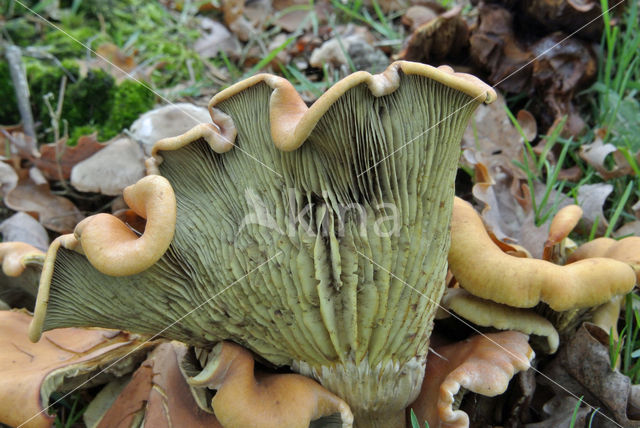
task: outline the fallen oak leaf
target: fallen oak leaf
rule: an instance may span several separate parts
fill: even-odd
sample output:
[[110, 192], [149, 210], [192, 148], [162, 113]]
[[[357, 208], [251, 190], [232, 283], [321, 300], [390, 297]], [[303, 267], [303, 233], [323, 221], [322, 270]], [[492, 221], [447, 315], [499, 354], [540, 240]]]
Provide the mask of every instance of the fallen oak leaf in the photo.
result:
[[577, 197], [578, 203], [582, 208], [584, 213], [581, 221], [579, 225], [582, 229], [580, 230], [590, 231], [595, 223], [597, 222], [596, 236], [600, 236], [604, 234], [608, 226], [608, 221], [605, 216], [603, 211], [603, 207], [608, 197], [613, 190], [613, 185], [606, 183], [596, 183], [594, 184], [586, 184], [579, 187]]
[[450, 56], [456, 56], [468, 43], [469, 31], [466, 23], [460, 14], [462, 7], [458, 6], [421, 25], [413, 32], [407, 41], [404, 49], [397, 55], [396, 59], [403, 59], [411, 61], [430, 62], [443, 59]]
[[123, 137], [109, 143], [105, 148], [73, 166], [70, 177], [72, 186], [83, 192], [95, 192], [115, 196], [121, 194], [125, 187], [133, 184], [143, 177], [145, 173], [144, 158], [145, 158], [143, 150], [137, 142], [127, 137]]
[[[597, 424], [604, 422], [599, 414], [604, 414], [623, 426], [639, 426], [640, 420], [634, 419], [638, 416], [627, 412], [634, 407], [634, 387], [628, 377], [617, 370], [612, 370], [609, 352], [609, 336], [602, 328], [590, 323], [583, 323], [579, 329], [561, 349], [555, 359], [544, 371], [548, 378], [556, 380], [558, 384], [550, 383], [551, 388], [555, 390], [558, 395], [564, 395], [569, 391], [572, 396], [584, 396], [585, 401], [592, 406], [606, 409], [597, 413], [593, 422]], [[539, 382], [548, 383], [544, 378]], [[557, 385], [562, 385], [562, 389], [558, 389]]]
[[[52, 392], [68, 390], [90, 378], [92, 374], [117, 362], [104, 377], [130, 370], [134, 363], [155, 343], [146, 342], [125, 332], [101, 329], [63, 328], [46, 333], [38, 343], [29, 342], [28, 331], [32, 316], [22, 311], [0, 311], [0, 347], [3, 351], [0, 355], [0, 422], [13, 426], [21, 426], [27, 428], [45, 428], [53, 425], [54, 417], [46, 413], [49, 401], [49, 396]], [[92, 387], [96, 382], [86, 384]], [[128, 356], [120, 361], [116, 360]]]
[[52, 194], [48, 183], [37, 184], [29, 177], [21, 178], [16, 187], [5, 196], [4, 201], [7, 207], [16, 211], [21, 211], [29, 213], [35, 213], [38, 217], [41, 224], [48, 229], [60, 233], [68, 233], [72, 232], [76, 224], [84, 217], [75, 205], [68, 199], [62, 196]]
[[[594, 168], [597, 172], [604, 180], [608, 180], [627, 175], [632, 174], [633, 170], [624, 156], [617, 147], [610, 143], [604, 143], [603, 139], [606, 133], [605, 129], [600, 129], [596, 131], [596, 136], [592, 144], [585, 144], [581, 146], [579, 154], [582, 159]], [[612, 169], [608, 169], [605, 164], [607, 158], [611, 153], [613, 157], [614, 165]]]
[[27, 243], [42, 251], [46, 251], [49, 245], [49, 237], [47, 232], [43, 226], [35, 219], [31, 216], [23, 212], [18, 212], [0, 223], [0, 233], [2, 233], [2, 242], [11, 242], [15, 241]]
[[73, 146], [69, 146], [65, 143], [68, 141], [64, 138], [55, 143], [47, 144], [40, 146], [40, 156], [31, 159], [34, 164], [41, 170], [47, 179], [52, 180], [69, 180], [73, 166], [103, 149], [107, 145], [97, 142], [97, 132], [90, 135], [83, 136], [78, 139], [77, 145]]
[[161, 428], [197, 426], [206, 426], [212, 428], [223, 428], [214, 415], [206, 412], [199, 408], [191, 393], [188, 385], [179, 368], [178, 361], [186, 351], [186, 346], [175, 342], [161, 344], [152, 352], [133, 375], [130, 382], [125, 387], [108, 411], [101, 418], [96, 428], [129, 427], [136, 420], [143, 420], [143, 425]]

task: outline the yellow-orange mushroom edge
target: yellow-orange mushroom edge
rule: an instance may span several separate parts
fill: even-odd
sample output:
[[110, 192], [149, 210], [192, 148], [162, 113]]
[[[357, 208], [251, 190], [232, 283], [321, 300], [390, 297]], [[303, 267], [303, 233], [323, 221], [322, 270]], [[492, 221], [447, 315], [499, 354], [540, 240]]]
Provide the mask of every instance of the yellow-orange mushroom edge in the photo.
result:
[[144, 232], [140, 237], [117, 217], [109, 214], [100, 214], [86, 218], [76, 226], [74, 233], [90, 263], [99, 271], [109, 276], [128, 276], [144, 271], [158, 261], [168, 248], [174, 236], [176, 221], [176, 198], [170, 183], [163, 176], [151, 175], [141, 179], [135, 184], [124, 189], [124, 200], [134, 212], [147, 220]]
[[21, 276], [27, 264], [42, 264], [44, 261], [44, 257], [45, 253], [29, 244], [22, 242], [2, 242], [0, 245], [0, 261], [2, 264], [2, 270], [5, 275], [13, 277]]
[[221, 342], [215, 346], [209, 354], [207, 363], [199, 375], [186, 379], [191, 386], [208, 387], [217, 391], [212, 400], [212, 407], [217, 418], [225, 428], [305, 428], [309, 426], [310, 421], [337, 413], [341, 414], [342, 428], [352, 428], [353, 416], [347, 403], [310, 378], [296, 374], [267, 374], [261, 373], [256, 377], [254, 373], [254, 359], [249, 351], [231, 342]]
[[635, 236], [631, 236], [618, 240], [607, 238], [598, 238], [584, 244], [579, 247], [572, 253], [567, 262], [572, 263], [582, 260], [595, 257], [602, 257], [614, 259], [628, 264], [633, 268], [636, 273], [638, 282], [640, 279], [640, 237]]
[[[302, 145], [325, 112], [348, 90], [362, 84], [366, 84], [374, 96], [381, 96], [389, 94], [398, 88], [400, 81], [399, 70], [408, 75], [420, 75], [434, 80], [463, 92], [478, 101], [489, 103], [497, 98], [496, 91], [476, 77], [465, 73], [457, 73], [447, 66], [434, 67], [424, 64], [405, 61], [395, 61], [382, 73], [374, 75], [364, 71], [358, 71], [337, 82], [309, 107], [305, 103], [290, 82], [283, 78], [268, 74], [259, 74], [237, 83], [215, 95], [209, 103], [209, 109], [213, 120], [222, 130], [225, 126], [224, 114], [215, 108], [215, 106], [236, 94], [260, 83], [265, 83], [273, 89], [270, 100], [271, 135], [276, 147], [284, 151], [293, 151]], [[158, 150], [171, 150], [163, 143], [164, 147], [154, 148], [154, 155]]]
[[559, 266], [543, 260], [517, 258], [504, 253], [492, 242], [479, 215], [469, 203], [459, 198], [455, 198], [451, 226], [451, 246], [448, 257], [449, 268], [462, 287], [475, 296], [516, 307], [533, 307], [541, 301], [547, 303], [552, 310], [559, 311], [596, 306], [609, 300], [614, 296], [624, 294], [630, 291], [636, 283], [635, 272], [628, 264], [608, 258], [590, 258], [565, 266]]
[[174, 192], [168, 180], [158, 175], [151, 175], [124, 189], [124, 196], [126, 202], [135, 213], [147, 220], [144, 232], [140, 237], [117, 217], [109, 214], [100, 214], [86, 218], [77, 225], [74, 234], [63, 235], [57, 238], [51, 243], [44, 261], [34, 313], [34, 317], [29, 330], [29, 338], [36, 343], [42, 334], [42, 329], [48, 305], [50, 286], [57, 253], [60, 247], [84, 253], [89, 261], [98, 271], [111, 276], [122, 276], [133, 275], [147, 269], [159, 260], [169, 247], [174, 235], [176, 222], [176, 201]]

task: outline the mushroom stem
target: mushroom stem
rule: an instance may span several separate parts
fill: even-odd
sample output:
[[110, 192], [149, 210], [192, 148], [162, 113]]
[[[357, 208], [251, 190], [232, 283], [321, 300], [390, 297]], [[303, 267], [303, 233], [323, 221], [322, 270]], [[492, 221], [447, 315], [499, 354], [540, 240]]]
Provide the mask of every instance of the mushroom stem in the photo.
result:
[[362, 413], [354, 412], [354, 428], [406, 428], [406, 419], [405, 410], [398, 411], [387, 413]]

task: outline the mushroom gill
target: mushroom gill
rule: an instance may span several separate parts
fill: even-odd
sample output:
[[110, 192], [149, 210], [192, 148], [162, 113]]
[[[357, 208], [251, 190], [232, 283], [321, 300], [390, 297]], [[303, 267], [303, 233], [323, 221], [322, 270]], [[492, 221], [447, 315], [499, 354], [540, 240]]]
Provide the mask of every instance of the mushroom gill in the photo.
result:
[[[64, 326], [100, 326], [153, 334], [209, 349], [222, 340], [235, 341], [275, 365], [288, 365], [300, 373], [312, 377], [351, 406], [357, 427], [402, 427], [404, 423], [404, 408], [416, 398], [422, 381], [434, 314], [443, 293], [459, 142], [470, 115], [480, 103], [493, 101], [496, 92], [472, 76], [455, 73], [448, 67], [437, 68], [403, 61], [394, 63], [383, 74], [356, 73], [337, 83], [308, 109], [287, 80], [263, 73], [241, 82], [217, 94], [209, 105], [213, 121], [221, 130], [212, 133], [212, 126], [202, 126], [179, 137], [157, 142], [147, 172], [167, 178], [176, 200], [175, 231], [171, 243], [155, 264], [118, 276], [97, 266], [80, 253], [102, 248], [108, 253], [115, 242], [95, 240], [85, 249], [82, 233], [78, 242], [59, 243], [48, 255], [49, 268], [41, 279], [42, 304], [38, 305], [31, 335], [36, 340], [42, 327], [46, 330]], [[147, 226], [153, 222], [153, 207], [147, 207]]]

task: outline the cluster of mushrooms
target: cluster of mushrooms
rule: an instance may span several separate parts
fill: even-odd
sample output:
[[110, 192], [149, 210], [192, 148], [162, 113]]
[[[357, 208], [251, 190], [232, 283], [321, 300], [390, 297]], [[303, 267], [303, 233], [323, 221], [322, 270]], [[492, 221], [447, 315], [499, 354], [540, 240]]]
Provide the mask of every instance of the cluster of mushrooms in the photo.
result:
[[[57, 237], [45, 255], [4, 244], [4, 273], [15, 276], [34, 263], [42, 267], [34, 315], [29, 328], [30, 340], [39, 341], [43, 331], [64, 327], [103, 327], [182, 342], [190, 347], [180, 361], [186, 379], [203, 410], [214, 414], [222, 428], [305, 428], [331, 416], [343, 427], [405, 427], [409, 407], [432, 427], [465, 427], [469, 417], [455, 408], [463, 390], [493, 396], [505, 391], [513, 374], [528, 368], [534, 356], [528, 337], [542, 337], [541, 352], [554, 352], [567, 322], [630, 291], [636, 283], [636, 263], [615, 255], [616, 240], [605, 247], [578, 249], [569, 265], [512, 256], [491, 239], [473, 206], [453, 196], [461, 136], [475, 107], [496, 97], [494, 90], [473, 76], [400, 60], [377, 76], [361, 71], [346, 77], [308, 108], [290, 83], [277, 76], [261, 74], [236, 84], [214, 96], [209, 105], [213, 123], [200, 125], [181, 136], [158, 141], [147, 164], [148, 175], [124, 191], [129, 210], [121, 217], [101, 213], [81, 221], [73, 234]], [[428, 352], [435, 317], [453, 315], [504, 331], [475, 337]], [[550, 250], [563, 244], [571, 222], [560, 216], [549, 242]], [[254, 370], [255, 360], [266, 366], [288, 366], [297, 374], [270, 374]], [[457, 285], [449, 289], [445, 280], [449, 269]]]

